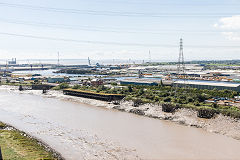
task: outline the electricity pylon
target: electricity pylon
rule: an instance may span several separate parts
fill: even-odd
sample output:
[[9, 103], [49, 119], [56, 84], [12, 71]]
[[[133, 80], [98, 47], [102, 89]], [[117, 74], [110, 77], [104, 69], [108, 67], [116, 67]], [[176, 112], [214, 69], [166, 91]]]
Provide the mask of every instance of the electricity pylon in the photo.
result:
[[[183, 40], [182, 38], [180, 39], [179, 54], [177, 66], [176, 79], [176, 81], [175, 79], [173, 83], [176, 83], [174, 84], [175, 86], [175, 96], [177, 96], [176, 93], [177, 95], [177, 91], [180, 86], [183, 88], [187, 88], [186, 83], [187, 83], [186, 78], [186, 71], [184, 59], [183, 46]], [[182, 85], [179, 85], [177, 81], [179, 80], [179, 79], [183, 81]]]
[[181, 37], [180, 42], [179, 55], [178, 59], [177, 70], [177, 75], [180, 76], [178, 75], [182, 76], [180, 75], [185, 75], [185, 65], [184, 61], [183, 48], [183, 40]]

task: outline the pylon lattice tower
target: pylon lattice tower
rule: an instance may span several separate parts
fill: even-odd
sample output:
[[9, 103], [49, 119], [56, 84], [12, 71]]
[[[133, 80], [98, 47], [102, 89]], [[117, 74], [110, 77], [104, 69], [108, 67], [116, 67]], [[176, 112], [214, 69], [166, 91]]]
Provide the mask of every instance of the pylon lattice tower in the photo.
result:
[[[175, 82], [179, 80], [180, 78], [180, 81], [183, 80], [182, 88], [186, 88], [186, 71], [184, 59], [183, 44], [183, 40], [181, 37], [180, 41], [179, 52], [178, 62], [177, 65], [177, 69], [176, 78]], [[178, 83], [175, 83], [175, 93], [177, 89], [178, 89], [179, 85]]]
[[181, 37], [180, 42], [179, 54], [178, 61], [177, 70], [177, 74], [178, 76], [185, 75], [185, 65], [184, 61], [183, 48], [183, 40]]

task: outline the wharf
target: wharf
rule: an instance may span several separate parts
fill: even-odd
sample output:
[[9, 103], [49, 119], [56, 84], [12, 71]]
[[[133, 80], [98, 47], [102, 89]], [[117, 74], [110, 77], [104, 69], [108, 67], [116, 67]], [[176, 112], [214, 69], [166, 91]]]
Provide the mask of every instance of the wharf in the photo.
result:
[[107, 101], [122, 100], [125, 96], [121, 94], [114, 94], [102, 93], [98, 93], [90, 91], [86, 91], [77, 89], [64, 89], [63, 92], [63, 94], [68, 95], [83, 97], [88, 98], [102, 100]]

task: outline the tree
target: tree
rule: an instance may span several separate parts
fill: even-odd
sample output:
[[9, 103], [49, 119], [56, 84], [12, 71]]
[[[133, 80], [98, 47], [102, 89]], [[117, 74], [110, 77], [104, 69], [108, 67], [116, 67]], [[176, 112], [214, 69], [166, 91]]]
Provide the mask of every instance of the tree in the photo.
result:
[[163, 101], [166, 102], [171, 102], [171, 97], [166, 97], [166, 99], [165, 97]]
[[69, 85], [66, 83], [62, 83], [59, 85], [59, 89], [62, 89], [69, 88]]
[[197, 100], [200, 102], [202, 102], [206, 100], [203, 94], [197, 94]]
[[128, 87], [128, 91], [131, 92], [133, 91], [132, 86], [129, 85]]
[[188, 103], [190, 103], [194, 101], [192, 97], [188, 97], [187, 100]]

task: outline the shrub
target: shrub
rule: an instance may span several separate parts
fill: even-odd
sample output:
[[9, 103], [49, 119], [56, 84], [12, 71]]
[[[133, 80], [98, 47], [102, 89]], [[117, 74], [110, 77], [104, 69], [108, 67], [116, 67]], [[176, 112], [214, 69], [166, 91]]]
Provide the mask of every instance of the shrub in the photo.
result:
[[132, 86], [129, 85], [128, 87], [128, 91], [131, 92], [133, 91]]
[[171, 102], [172, 98], [171, 100], [171, 97], [166, 97], [166, 99], [165, 97], [163, 101], [166, 102]]
[[218, 108], [218, 104], [214, 103], [211, 105], [213, 108]]
[[226, 116], [230, 116], [234, 118], [240, 118], [240, 109], [236, 107], [230, 106], [219, 106], [218, 111], [220, 113], [221, 113]]
[[144, 90], [145, 89], [141, 88], [138, 93], [139, 97], [140, 96], [144, 94]]
[[194, 104], [196, 106], [200, 106], [200, 103], [197, 101], [195, 101]]
[[69, 85], [66, 83], [61, 83], [59, 86], [60, 90], [61, 89], [69, 88]]
[[202, 106], [204, 107], [200, 107], [197, 109], [198, 113], [197, 116], [201, 118], [205, 118], [209, 119], [213, 117], [216, 112], [216, 109], [210, 107]]
[[106, 87], [104, 85], [100, 85], [100, 87], [99, 85], [96, 91], [96, 92], [100, 92], [106, 90]]
[[175, 104], [167, 103], [163, 103], [162, 106], [162, 111], [164, 112], [168, 112], [172, 113], [173, 112], [178, 108], [179, 108], [179, 105]]
[[188, 97], [187, 100], [188, 103], [190, 103], [194, 101], [195, 100], [191, 97]]
[[154, 99], [155, 102], [157, 102], [161, 99], [160, 98], [159, 96], [155, 96]]
[[57, 86], [52, 89], [56, 90], [60, 90], [64, 89], [69, 88], [69, 85], [66, 83], [62, 83]]
[[78, 89], [82, 86], [78, 85], [75, 85], [71, 88], [76, 89]]

